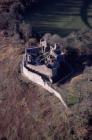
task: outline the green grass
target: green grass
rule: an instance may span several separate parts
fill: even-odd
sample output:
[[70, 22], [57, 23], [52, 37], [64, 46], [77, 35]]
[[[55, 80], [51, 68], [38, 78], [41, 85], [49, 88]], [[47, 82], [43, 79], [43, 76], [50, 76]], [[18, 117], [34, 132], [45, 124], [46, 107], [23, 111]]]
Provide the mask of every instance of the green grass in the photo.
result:
[[67, 100], [68, 105], [70, 106], [75, 104], [78, 103], [79, 100], [77, 96], [70, 95]]
[[[40, 7], [39, 7], [33, 12], [31, 13], [30, 11], [26, 16], [26, 21], [31, 23], [35, 29], [36, 30], [39, 32], [52, 32], [56, 33], [56, 32], [61, 34], [61, 35], [65, 34], [62, 32], [68, 33], [75, 30], [85, 29], [88, 28], [86, 24], [83, 20], [81, 16], [80, 12], [82, 5], [82, 0], [74, 1], [72, 3], [66, 2], [64, 2], [60, 0], [55, 1], [55, 0], [52, 2], [54, 3], [48, 3]], [[90, 8], [88, 15], [88, 19], [91, 25], [92, 22], [92, 17], [91, 19], [92, 13], [92, 9]]]

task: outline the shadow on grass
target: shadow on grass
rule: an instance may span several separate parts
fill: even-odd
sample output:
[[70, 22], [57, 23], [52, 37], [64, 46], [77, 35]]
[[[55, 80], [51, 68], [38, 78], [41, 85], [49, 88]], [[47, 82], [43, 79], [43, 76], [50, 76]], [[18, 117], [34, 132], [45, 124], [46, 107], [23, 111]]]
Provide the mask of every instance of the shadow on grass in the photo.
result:
[[[68, 63], [71, 67], [72, 68], [72, 72], [71, 71], [68, 73], [71, 73], [68, 77], [67, 75], [65, 79], [64, 77], [64, 81], [61, 77], [61, 79], [57, 84], [59, 87], [62, 83], [63, 84], [70, 81], [72, 78], [81, 74], [82, 74], [85, 68], [85, 67], [89, 66], [88, 67], [92, 66], [92, 54], [88, 55], [87, 54], [79, 56], [76, 50], [77, 49], [70, 49], [69, 51], [71, 52], [67, 55], [69, 56], [66, 56], [66, 62], [68, 62]], [[65, 73], [65, 68], [64, 71]], [[66, 74], [68, 75], [67, 72]]]
[[[39, 39], [46, 33], [47, 33], [47, 32], [52, 34], [56, 33], [57, 35], [57, 33], [64, 37], [65, 37], [70, 34], [70, 33], [75, 31], [75, 32], [79, 30], [73, 28], [71, 29], [61, 28], [55, 27], [57, 28], [45, 26], [44, 28], [43, 26], [37, 27], [37, 26], [33, 28], [33, 36]], [[39, 31], [39, 32], [36, 31], [40, 30]]]

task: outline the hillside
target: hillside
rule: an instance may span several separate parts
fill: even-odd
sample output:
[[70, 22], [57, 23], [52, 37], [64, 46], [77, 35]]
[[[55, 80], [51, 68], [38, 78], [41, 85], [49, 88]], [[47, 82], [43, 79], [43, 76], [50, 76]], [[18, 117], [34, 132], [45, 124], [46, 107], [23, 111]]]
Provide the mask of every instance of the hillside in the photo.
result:
[[72, 114], [66, 114], [63, 109], [62, 105], [58, 99], [40, 87], [28, 81], [21, 76], [20, 69], [20, 65], [22, 60], [22, 56], [24, 51], [24, 45], [20, 43], [21, 44], [16, 44], [16, 42], [13, 42], [13, 38], [7, 37], [3, 37], [1, 33], [0, 38], [1, 42], [0, 47], [0, 99], [0, 139], [6, 138], [8, 140], [16, 139], [20, 140], [24, 139], [25, 140], [30, 140], [30, 139], [34, 140], [36, 139], [41, 140], [46, 139], [60, 140], [62, 139], [67, 140], [69, 136], [71, 139], [80, 140], [81, 138], [87, 140], [91, 140], [91, 128], [92, 122], [91, 117], [92, 113], [91, 106], [92, 108], [91, 99], [92, 76], [92, 67], [88, 67], [82, 74], [72, 79], [70, 82], [60, 86], [59, 89], [64, 99], [67, 103], [72, 112]]
[[[92, 32], [91, 28], [80, 30], [76, 32], [75, 26], [73, 29], [75, 31], [69, 34], [72, 30], [68, 30], [69, 31], [67, 36], [62, 37], [57, 34], [59, 31], [54, 29], [61, 26], [58, 16], [53, 23], [51, 20], [46, 22], [46, 26], [50, 25], [48, 29], [51, 29], [52, 33], [54, 32], [55, 34], [48, 33], [43, 36], [48, 37], [49, 34], [49, 40], [53, 45], [53, 42], [62, 41], [64, 42], [64, 48], [66, 52], [66, 57], [68, 62], [72, 65], [74, 69], [74, 73], [68, 78], [64, 81], [61, 80], [55, 87], [60, 93], [69, 108], [70, 112], [66, 112], [60, 101], [52, 94], [46, 91], [41, 87], [33, 83], [22, 76], [21, 71], [21, 64], [25, 48], [32, 43], [38, 43], [39, 38], [42, 38], [43, 32], [40, 37], [39, 31], [41, 32], [43, 28], [46, 33], [47, 31], [43, 23], [48, 19], [44, 18], [44, 22], [42, 17], [39, 18], [40, 12], [38, 8], [33, 5], [38, 5], [39, 0], [0, 0], [0, 140], [92, 140]], [[28, 17], [28, 22], [24, 16], [32, 5], [32, 18], [34, 27], [32, 27], [32, 23]], [[64, 33], [67, 28], [67, 24], [61, 24], [66, 28], [62, 32]], [[35, 32], [34, 36], [32, 30], [35, 28], [36, 34]], [[42, 4], [40, 3], [39, 7], [43, 5], [43, 0], [41, 0]], [[38, 24], [40, 19], [42, 24]], [[83, 24], [79, 24], [80, 28], [81, 28]], [[48, 11], [46, 16], [50, 15]], [[37, 16], [34, 21], [34, 15]], [[54, 27], [52, 31], [52, 23]], [[37, 26], [40, 30], [36, 30]], [[56, 4], [50, 8], [52, 9]], [[35, 9], [37, 11], [34, 13]], [[86, 24], [87, 28], [89, 26]], [[58, 28], [60, 32], [60, 28]]]

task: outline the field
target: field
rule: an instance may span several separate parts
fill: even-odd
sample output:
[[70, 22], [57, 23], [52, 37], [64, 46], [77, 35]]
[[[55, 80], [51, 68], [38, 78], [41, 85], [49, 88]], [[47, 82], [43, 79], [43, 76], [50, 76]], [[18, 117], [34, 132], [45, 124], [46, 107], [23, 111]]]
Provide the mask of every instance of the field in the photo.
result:
[[58, 0], [54, 0], [53, 2], [47, 1], [40, 5], [35, 7], [33, 11], [27, 11], [26, 15], [25, 13], [25, 18], [26, 22], [27, 22], [31, 23], [34, 28], [33, 30], [40, 33], [50, 32], [54, 33], [58, 33], [64, 36], [72, 31], [74, 31], [82, 29], [91, 28], [92, 24], [92, 2], [90, 2], [90, 0], [88, 2], [81, 0], [68, 0], [70, 1], [64, 0], [66, 1]]

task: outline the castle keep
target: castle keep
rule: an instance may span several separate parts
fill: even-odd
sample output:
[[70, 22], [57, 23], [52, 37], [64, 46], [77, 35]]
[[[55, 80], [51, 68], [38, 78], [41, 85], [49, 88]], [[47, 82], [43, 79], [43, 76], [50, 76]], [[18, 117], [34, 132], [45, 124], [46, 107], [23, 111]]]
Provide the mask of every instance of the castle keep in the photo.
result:
[[37, 74], [41, 76], [44, 81], [50, 81], [51, 83], [55, 82], [55, 81], [59, 75], [60, 67], [61, 69], [61, 64], [64, 60], [64, 54], [62, 50], [62, 45], [58, 44], [51, 45], [47, 43], [45, 39], [41, 39], [40, 42], [41, 43], [37, 46], [33, 45], [31, 45], [31, 47], [25, 49], [24, 64], [27, 69], [32, 72]]

